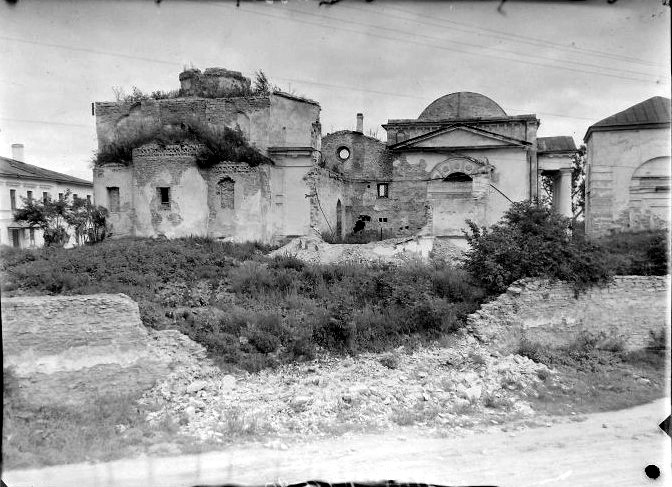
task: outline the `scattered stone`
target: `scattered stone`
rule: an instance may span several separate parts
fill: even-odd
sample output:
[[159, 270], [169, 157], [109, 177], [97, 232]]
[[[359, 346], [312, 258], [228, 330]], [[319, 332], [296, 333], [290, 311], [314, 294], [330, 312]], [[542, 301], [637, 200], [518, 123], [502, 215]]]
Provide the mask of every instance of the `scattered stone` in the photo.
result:
[[225, 391], [230, 390], [234, 388], [236, 384], [236, 379], [233, 375], [227, 374], [222, 377], [219, 382], [220, 384], [220, 389], [221, 391]]
[[312, 398], [308, 396], [294, 396], [290, 402], [290, 407], [296, 412], [301, 412], [305, 410], [312, 401]]
[[204, 389], [207, 385], [206, 381], [198, 380], [193, 382], [186, 387], [186, 391], [188, 394], [192, 394]]

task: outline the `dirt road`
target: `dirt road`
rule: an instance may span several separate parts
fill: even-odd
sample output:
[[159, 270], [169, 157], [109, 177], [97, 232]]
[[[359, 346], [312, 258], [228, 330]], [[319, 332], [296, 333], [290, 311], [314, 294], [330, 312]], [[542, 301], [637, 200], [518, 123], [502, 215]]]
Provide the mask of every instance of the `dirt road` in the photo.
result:
[[[9, 487], [28, 486], [126, 486], [161, 487], [227, 483], [260, 484], [273, 481], [292, 482], [316, 479], [328, 481], [383, 480], [412, 481], [447, 485], [556, 486], [604, 486], [672, 485], [670, 467], [670, 439], [656, 425], [670, 413], [670, 399], [663, 399], [647, 405], [620, 411], [588, 415], [582, 418], [569, 417], [560, 424], [511, 432], [494, 427], [487, 431], [459, 438], [426, 438], [409, 431], [403, 434], [365, 435], [324, 440], [303, 444], [292, 444], [285, 450], [254, 446], [235, 448], [205, 454], [158, 458], [140, 458], [93, 465], [87, 464], [66, 465], [41, 469], [4, 472], [3, 479]], [[654, 464], [661, 468], [661, 476], [655, 481], [646, 477], [644, 467]]]

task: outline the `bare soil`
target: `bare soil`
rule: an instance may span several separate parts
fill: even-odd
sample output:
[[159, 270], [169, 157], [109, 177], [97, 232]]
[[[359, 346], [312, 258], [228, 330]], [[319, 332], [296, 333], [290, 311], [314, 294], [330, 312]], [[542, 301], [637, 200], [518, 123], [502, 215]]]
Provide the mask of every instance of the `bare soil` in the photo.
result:
[[[669, 485], [671, 480], [670, 465], [670, 438], [656, 426], [670, 411], [670, 399], [666, 398], [646, 405], [619, 411], [567, 417], [549, 427], [530, 428], [520, 424], [507, 427], [491, 426], [483, 430], [442, 438], [432, 438], [412, 428], [404, 431], [372, 435], [346, 435], [340, 437], [291, 443], [286, 450], [269, 448], [256, 444], [237, 446], [206, 454], [159, 458], [145, 457], [102, 464], [76, 464], [39, 469], [4, 472], [3, 479], [9, 486], [48, 485], [54, 487], [80, 485], [93, 487], [115, 485], [152, 487], [156, 486], [219, 485], [228, 483], [261, 485], [267, 482], [289, 483], [309, 480], [340, 481], [377, 481], [391, 479], [399, 481], [434, 483], [446, 485], [553, 486], [610, 486]], [[661, 470], [658, 480], [649, 479], [644, 472], [646, 465], [656, 465]]]

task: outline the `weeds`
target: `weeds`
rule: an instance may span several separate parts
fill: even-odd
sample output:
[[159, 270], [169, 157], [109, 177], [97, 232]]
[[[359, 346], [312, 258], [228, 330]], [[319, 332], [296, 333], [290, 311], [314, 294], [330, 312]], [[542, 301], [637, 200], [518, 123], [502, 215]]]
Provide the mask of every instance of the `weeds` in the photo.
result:
[[196, 237], [175, 240], [123, 239], [106, 241], [96, 246], [71, 249], [45, 249], [17, 252], [9, 251], [4, 261], [3, 290], [50, 294], [125, 293], [138, 303], [143, 324], [156, 329], [175, 328], [206, 347], [213, 359], [222, 366], [254, 371], [292, 361], [313, 359], [320, 348], [338, 353], [383, 352], [397, 346], [437, 339], [462, 327], [468, 314], [476, 310], [484, 293], [471, 283], [467, 274], [450, 266], [413, 262], [404, 266], [376, 265], [309, 265], [290, 255], [271, 258], [264, 255], [271, 248], [260, 244], [234, 244]]
[[17, 381], [11, 370], [3, 369], [3, 376], [5, 387], [3, 414], [3, 437], [2, 448], [3, 464], [18, 468], [36, 465], [52, 465], [77, 462], [93, 459], [104, 461], [118, 458], [141, 451], [152, 443], [168, 439], [177, 432], [178, 426], [170, 419], [151, 426], [146, 420], [147, 407], [136, 403], [138, 397], [129, 395], [107, 395], [78, 406], [62, 406], [48, 405], [37, 407], [24, 402], [17, 394]]

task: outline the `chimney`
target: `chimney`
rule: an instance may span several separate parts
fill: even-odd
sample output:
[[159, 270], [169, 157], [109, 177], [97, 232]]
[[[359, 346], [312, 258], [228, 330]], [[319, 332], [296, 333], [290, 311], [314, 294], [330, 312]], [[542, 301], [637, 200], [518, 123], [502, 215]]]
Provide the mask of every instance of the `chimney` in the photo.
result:
[[22, 144], [12, 144], [11, 148], [12, 150], [12, 158], [17, 161], [24, 162], [24, 145]]
[[356, 130], [358, 132], [363, 133], [363, 115], [362, 113], [358, 113], [357, 115], [357, 119]]

